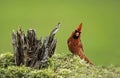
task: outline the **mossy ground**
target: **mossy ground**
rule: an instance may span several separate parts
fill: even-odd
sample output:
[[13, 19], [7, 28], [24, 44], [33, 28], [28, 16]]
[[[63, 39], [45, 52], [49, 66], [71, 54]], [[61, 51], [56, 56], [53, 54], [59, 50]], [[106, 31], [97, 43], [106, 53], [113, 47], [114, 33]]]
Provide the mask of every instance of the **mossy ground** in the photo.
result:
[[[78, 57], [70, 55], [61, 56], [59, 55], [55, 55], [50, 59], [49, 60], [49, 67], [45, 69], [41, 69], [41, 70], [31, 68], [23, 66], [19, 66], [19, 67], [14, 65], [14, 63], [13, 54], [9, 53], [4, 53], [6, 54], [1, 54], [0, 57], [0, 78], [119, 78], [120, 76], [120, 66], [116, 66], [112, 65], [108, 66], [91, 66], [86, 64], [84, 60], [80, 60]], [[79, 63], [82, 62], [82, 64]]]

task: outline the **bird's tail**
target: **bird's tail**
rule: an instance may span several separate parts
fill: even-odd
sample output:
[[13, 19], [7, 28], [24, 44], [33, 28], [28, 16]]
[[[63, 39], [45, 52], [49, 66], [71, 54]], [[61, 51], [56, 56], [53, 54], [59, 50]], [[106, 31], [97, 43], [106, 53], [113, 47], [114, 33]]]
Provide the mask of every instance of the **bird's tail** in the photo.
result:
[[79, 55], [80, 58], [85, 60], [85, 61], [91, 65], [94, 65], [84, 54], [83, 55]]

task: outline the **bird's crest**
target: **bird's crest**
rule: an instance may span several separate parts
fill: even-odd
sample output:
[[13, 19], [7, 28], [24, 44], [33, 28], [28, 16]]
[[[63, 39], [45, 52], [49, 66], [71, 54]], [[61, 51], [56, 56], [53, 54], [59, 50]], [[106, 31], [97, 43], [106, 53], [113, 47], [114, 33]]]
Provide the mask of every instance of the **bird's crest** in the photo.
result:
[[77, 28], [76, 30], [80, 32], [82, 32], [82, 23], [80, 23], [80, 24]]

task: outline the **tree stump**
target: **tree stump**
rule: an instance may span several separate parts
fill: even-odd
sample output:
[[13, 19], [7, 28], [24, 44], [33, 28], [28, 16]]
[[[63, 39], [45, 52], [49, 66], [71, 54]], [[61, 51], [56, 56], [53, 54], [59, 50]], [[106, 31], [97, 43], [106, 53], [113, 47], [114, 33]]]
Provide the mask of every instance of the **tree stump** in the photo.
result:
[[56, 27], [51, 31], [50, 35], [45, 38], [43, 42], [42, 43], [42, 38], [38, 39], [36, 38], [36, 34], [35, 30], [31, 29], [30, 28], [27, 32], [27, 35], [25, 35], [25, 33], [21, 30], [23, 29], [20, 29], [16, 32], [12, 32], [12, 41], [14, 53], [14, 57], [15, 63], [17, 66], [24, 65], [28, 67], [31, 67], [39, 69], [43, 68], [48, 67], [48, 58], [52, 57], [52, 56], [54, 53], [56, 46], [57, 41], [54, 37], [60, 26], [60, 23], [58, 23]]

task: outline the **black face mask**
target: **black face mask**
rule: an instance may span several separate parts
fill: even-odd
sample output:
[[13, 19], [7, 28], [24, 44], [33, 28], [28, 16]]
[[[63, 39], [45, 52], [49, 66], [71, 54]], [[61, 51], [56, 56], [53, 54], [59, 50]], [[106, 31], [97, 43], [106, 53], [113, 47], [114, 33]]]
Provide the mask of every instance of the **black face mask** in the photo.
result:
[[[78, 39], [80, 36], [80, 32], [79, 31], [75, 31], [74, 35], [73, 36], [74, 39]], [[75, 34], [78, 33], [78, 35]]]

